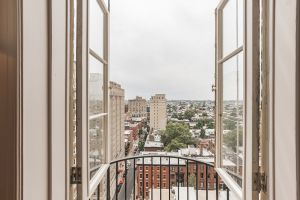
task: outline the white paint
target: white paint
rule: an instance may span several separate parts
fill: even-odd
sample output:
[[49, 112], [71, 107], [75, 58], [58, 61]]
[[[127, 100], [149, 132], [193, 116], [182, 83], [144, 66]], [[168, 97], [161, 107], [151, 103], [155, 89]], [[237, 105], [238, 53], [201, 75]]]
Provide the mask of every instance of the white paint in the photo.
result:
[[48, 146], [47, 133], [48, 135], [47, 119], [47, 102], [48, 104], [47, 95], [47, 0], [24, 0], [23, 3], [23, 95], [23, 127], [24, 125], [23, 134], [23, 200], [36, 200], [47, 199], [48, 181], [48, 155], [47, 150]]

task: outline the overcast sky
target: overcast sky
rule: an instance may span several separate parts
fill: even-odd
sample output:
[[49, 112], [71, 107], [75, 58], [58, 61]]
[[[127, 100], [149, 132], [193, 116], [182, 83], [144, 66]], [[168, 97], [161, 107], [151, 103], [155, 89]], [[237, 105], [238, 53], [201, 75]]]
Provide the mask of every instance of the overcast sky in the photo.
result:
[[125, 90], [125, 99], [131, 99], [138, 95], [148, 99], [152, 95], [156, 93], [165, 93], [168, 99], [183, 99], [204, 100], [213, 98], [213, 94], [211, 91], [211, 86], [214, 81], [214, 8], [218, 5], [218, 0], [111, 0], [111, 55], [111, 65], [110, 76], [111, 80], [120, 83]]

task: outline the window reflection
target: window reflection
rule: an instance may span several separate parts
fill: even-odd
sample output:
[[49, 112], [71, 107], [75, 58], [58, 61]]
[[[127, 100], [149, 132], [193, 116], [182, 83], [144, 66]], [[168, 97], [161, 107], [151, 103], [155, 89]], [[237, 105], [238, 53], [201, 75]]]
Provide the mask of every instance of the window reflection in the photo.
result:
[[88, 121], [90, 122], [89, 123], [89, 158], [90, 174], [90, 178], [92, 178], [96, 172], [100, 167], [104, 160], [104, 151], [103, 147], [104, 137], [104, 132], [103, 125], [104, 117], [99, 117]]
[[89, 56], [89, 75], [88, 79], [89, 83], [89, 118], [93, 116], [98, 114], [103, 113], [103, 64], [97, 60], [92, 56]]
[[243, 54], [242, 52], [227, 61], [223, 65], [223, 116], [223, 143], [222, 147], [223, 167], [228, 170], [228, 173], [241, 185], [243, 162], [243, 103], [244, 105], [243, 98]]

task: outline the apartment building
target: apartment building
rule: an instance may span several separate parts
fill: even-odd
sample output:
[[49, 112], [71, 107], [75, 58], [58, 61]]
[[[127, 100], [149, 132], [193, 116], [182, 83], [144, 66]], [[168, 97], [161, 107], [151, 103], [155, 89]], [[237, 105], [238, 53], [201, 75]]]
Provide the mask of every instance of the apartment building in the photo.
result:
[[150, 128], [156, 130], [165, 130], [167, 122], [167, 104], [166, 95], [164, 94], [157, 94], [153, 96], [152, 96], [150, 100]]
[[141, 97], [138, 96], [134, 99], [132, 99], [128, 101], [128, 110], [129, 114], [131, 117], [146, 118], [147, 116], [147, 101]]
[[[146, 158], [142, 164], [142, 159], [137, 160], [136, 176], [137, 196], [140, 199], [149, 199], [151, 191], [154, 189], [172, 189], [172, 187], [187, 187], [187, 185], [190, 187], [194, 187], [205, 192], [206, 189], [211, 190], [215, 190], [217, 186], [217, 180], [219, 184], [218, 187], [222, 188], [223, 184], [221, 180], [216, 178], [215, 173], [216, 175], [215, 169], [206, 165], [207, 164], [201, 163], [195, 164], [195, 162], [188, 161], [189, 164], [184, 160], [171, 159], [169, 164], [169, 159], [155, 157], [151, 160]], [[213, 162], [213, 158], [206, 161]]]
[[124, 105], [125, 107], [124, 98], [124, 93], [125, 93], [120, 84], [110, 81], [109, 86], [110, 84], [109, 90], [110, 102], [110, 111], [109, 109], [110, 115], [110, 127], [111, 147], [112, 159], [115, 159], [120, 158], [124, 156], [124, 132], [125, 128], [124, 123], [125, 114], [125, 110]]

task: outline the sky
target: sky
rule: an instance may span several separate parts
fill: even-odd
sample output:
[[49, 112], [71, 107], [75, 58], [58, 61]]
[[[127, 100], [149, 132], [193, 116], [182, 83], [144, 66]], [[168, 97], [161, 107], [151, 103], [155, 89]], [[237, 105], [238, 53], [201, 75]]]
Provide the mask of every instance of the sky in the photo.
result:
[[172, 100], [204, 100], [213, 99], [213, 94], [211, 90], [211, 86], [214, 82], [214, 62], [215, 25], [214, 10], [218, 3], [218, 0], [111, 0], [110, 35], [110, 80], [120, 83], [125, 90], [125, 99], [131, 99], [138, 95], [148, 99], [153, 95], [157, 93], [163, 93], [167, 95], [167, 99]]

